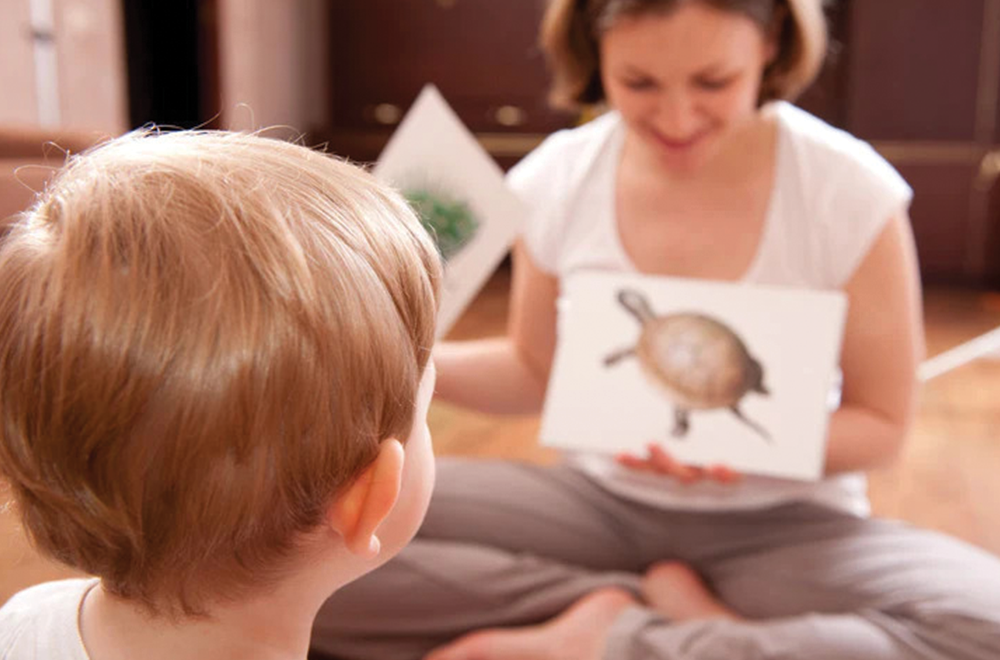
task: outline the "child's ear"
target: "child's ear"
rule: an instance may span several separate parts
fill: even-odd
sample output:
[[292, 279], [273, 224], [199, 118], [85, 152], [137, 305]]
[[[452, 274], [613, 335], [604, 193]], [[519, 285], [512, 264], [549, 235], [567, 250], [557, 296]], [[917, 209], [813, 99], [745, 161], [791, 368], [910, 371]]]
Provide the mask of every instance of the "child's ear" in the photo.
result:
[[348, 551], [365, 559], [372, 559], [380, 553], [381, 544], [375, 532], [394, 507], [400, 493], [404, 460], [404, 449], [397, 439], [388, 439], [381, 442], [377, 457], [354, 481], [344, 489], [331, 506], [328, 515], [329, 525], [342, 536]]

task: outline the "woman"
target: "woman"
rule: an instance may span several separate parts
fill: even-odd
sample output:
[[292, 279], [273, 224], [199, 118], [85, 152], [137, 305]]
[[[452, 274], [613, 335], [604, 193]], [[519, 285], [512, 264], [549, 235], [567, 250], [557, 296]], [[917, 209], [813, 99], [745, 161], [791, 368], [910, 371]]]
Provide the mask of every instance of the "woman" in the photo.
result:
[[[863, 471], [891, 461], [901, 448], [912, 420], [922, 342], [919, 282], [907, 213], [912, 190], [869, 146], [786, 103], [812, 81], [821, 63], [827, 39], [820, 0], [555, 0], [546, 16], [542, 39], [555, 73], [554, 97], [565, 104], [608, 103], [613, 111], [580, 128], [555, 134], [510, 173], [509, 182], [533, 209], [522, 241], [515, 249], [510, 325], [504, 339], [438, 346], [439, 396], [485, 412], [540, 412], [556, 343], [560, 283], [577, 272], [596, 269], [844, 291], [850, 301], [841, 362], [844, 383], [841, 406], [831, 417], [824, 480], [807, 484], [739, 475], [722, 465], [704, 469], [679, 464], [654, 445], [647, 456], [580, 457], [553, 469], [473, 461], [442, 461], [432, 508], [416, 546], [375, 576], [327, 603], [313, 639], [340, 657], [418, 657], [437, 644], [432, 660], [503, 658], [707, 658], [1000, 658], [1000, 561], [957, 541], [895, 523], [869, 519]], [[363, 622], [357, 608], [383, 588], [411, 584], [414, 598]]]

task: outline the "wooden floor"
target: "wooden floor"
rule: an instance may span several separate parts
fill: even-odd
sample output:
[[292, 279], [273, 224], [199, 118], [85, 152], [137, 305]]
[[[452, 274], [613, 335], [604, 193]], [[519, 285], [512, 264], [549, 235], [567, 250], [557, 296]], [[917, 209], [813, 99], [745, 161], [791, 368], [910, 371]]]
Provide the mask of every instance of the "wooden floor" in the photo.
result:
[[[898, 463], [870, 475], [870, 495], [876, 515], [903, 519], [922, 526], [947, 532], [1000, 554], [1000, 352], [995, 359], [982, 359], [928, 382], [922, 390], [917, 421], [908, 446]], [[431, 411], [431, 425], [438, 454], [518, 458], [540, 462], [554, 461], [557, 454], [536, 444], [538, 421], [532, 418], [496, 418], [471, 413], [437, 402]], [[924, 294], [928, 355], [932, 356], [1000, 326], [1000, 294], [931, 288]], [[469, 338], [502, 334], [506, 317], [507, 275], [501, 270], [453, 330], [452, 338]]]
[[[906, 520], [924, 527], [945, 531], [1000, 555], [1000, 357], [980, 360], [928, 383], [922, 392], [918, 420], [907, 450], [897, 464], [871, 475], [871, 495], [876, 514]], [[537, 418], [497, 418], [475, 414], [435, 402], [429, 416], [438, 454], [512, 458], [540, 462], [552, 462], [557, 454], [536, 445]], [[925, 294], [925, 312], [930, 356], [1000, 325], [1000, 295], [934, 288]], [[10, 511], [0, 509], [0, 604], [18, 590], [40, 581], [70, 574], [31, 552]], [[500, 270], [452, 332], [451, 338], [461, 339], [501, 334], [506, 319], [507, 272]]]

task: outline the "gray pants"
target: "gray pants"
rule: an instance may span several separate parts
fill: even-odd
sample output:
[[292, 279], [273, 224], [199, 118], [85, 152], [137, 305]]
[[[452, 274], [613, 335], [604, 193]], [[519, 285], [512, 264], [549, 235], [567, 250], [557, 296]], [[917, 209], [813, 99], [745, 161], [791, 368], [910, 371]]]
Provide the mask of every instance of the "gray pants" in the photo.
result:
[[386, 566], [340, 591], [323, 606], [314, 628], [313, 653], [347, 660], [409, 660], [470, 631], [486, 627], [529, 625], [551, 619], [585, 594], [604, 586], [620, 586], [637, 593], [641, 574], [654, 562], [673, 558], [691, 564], [724, 601], [751, 621], [708, 620], [672, 623], [639, 606], [626, 610], [614, 625], [604, 656], [610, 660], [749, 660], [753, 659], [854, 660], [1000, 660], [1000, 561], [985, 552], [948, 537], [895, 522], [862, 519], [815, 505], [799, 503], [763, 510], [717, 513], [666, 511], [618, 498], [570, 467], [545, 468], [502, 462], [441, 460], [435, 496], [419, 539]]

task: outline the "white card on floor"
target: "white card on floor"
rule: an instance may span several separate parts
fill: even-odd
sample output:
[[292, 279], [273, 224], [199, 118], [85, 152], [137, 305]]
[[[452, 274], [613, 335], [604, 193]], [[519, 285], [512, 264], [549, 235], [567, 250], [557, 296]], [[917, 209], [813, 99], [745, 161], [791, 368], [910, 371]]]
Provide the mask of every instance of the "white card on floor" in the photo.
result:
[[383, 151], [374, 170], [376, 176], [392, 185], [405, 195], [437, 242], [445, 263], [445, 272], [438, 322], [438, 337], [444, 336], [485, 283], [510, 248], [527, 213], [525, 206], [506, 185], [502, 170], [476, 140], [434, 86], [428, 85], [420, 94]]
[[648, 443], [657, 442], [681, 462], [703, 466], [721, 464], [745, 473], [813, 481], [822, 475], [831, 401], [836, 401], [839, 359], [847, 302], [843, 293], [637, 275], [587, 272], [565, 281], [560, 304], [559, 339], [541, 427], [542, 443], [570, 450], [612, 454], [627, 452], [645, 456]]

